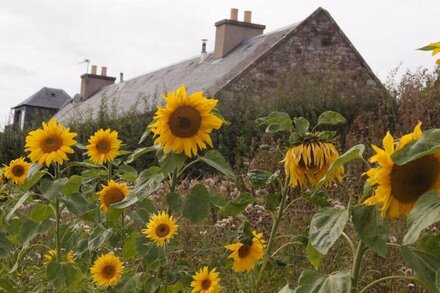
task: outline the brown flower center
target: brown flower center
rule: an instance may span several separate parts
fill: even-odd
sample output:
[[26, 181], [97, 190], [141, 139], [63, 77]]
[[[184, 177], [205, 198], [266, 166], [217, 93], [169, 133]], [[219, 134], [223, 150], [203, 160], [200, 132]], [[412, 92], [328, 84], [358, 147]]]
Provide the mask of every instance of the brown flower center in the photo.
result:
[[248, 256], [250, 252], [251, 248], [251, 245], [246, 244], [242, 244], [242, 245], [238, 250], [238, 255], [240, 258], [244, 258]]
[[125, 196], [123, 192], [119, 189], [115, 188], [112, 188], [106, 191], [104, 198], [104, 201], [106, 205], [106, 206], [110, 206], [111, 204], [119, 202], [125, 198]]
[[19, 165], [12, 167], [12, 174], [16, 177], [20, 177], [24, 175], [25, 174], [25, 170], [23, 166]]
[[109, 279], [113, 277], [115, 273], [115, 270], [113, 266], [111, 265], [106, 265], [102, 270], [102, 274], [103, 274], [105, 278]]
[[41, 142], [40, 146], [43, 152], [46, 153], [51, 153], [51, 152], [59, 150], [62, 145], [62, 140], [60, 136], [58, 135], [52, 135], [47, 137]]
[[156, 235], [161, 238], [166, 237], [170, 232], [170, 227], [168, 225], [164, 224], [159, 224], [156, 229]]
[[103, 154], [108, 153], [111, 149], [111, 145], [109, 141], [105, 139], [101, 139], [96, 145], [96, 148], [99, 153]]
[[202, 291], [203, 290], [208, 290], [211, 286], [211, 280], [209, 279], [204, 279], [201, 284]]
[[402, 166], [394, 165], [391, 172], [391, 187], [392, 195], [402, 203], [413, 203], [422, 195], [433, 188], [440, 174], [440, 165], [436, 158], [429, 155], [408, 163]]
[[171, 115], [169, 119], [169, 126], [172, 133], [176, 136], [186, 138], [191, 137], [197, 133], [200, 127], [201, 123], [201, 117], [199, 112], [195, 108], [188, 106], [181, 106], [174, 111]]

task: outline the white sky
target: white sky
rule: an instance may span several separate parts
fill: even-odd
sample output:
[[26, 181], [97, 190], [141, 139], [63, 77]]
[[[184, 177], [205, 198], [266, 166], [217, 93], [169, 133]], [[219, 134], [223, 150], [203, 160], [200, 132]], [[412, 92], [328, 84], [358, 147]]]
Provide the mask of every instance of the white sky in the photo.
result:
[[108, 67], [108, 75], [119, 77], [119, 72], [124, 72], [124, 79], [129, 79], [199, 54], [201, 47], [200, 39], [208, 38], [208, 51], [213, 51], [215, 31], [214, 23], [229, 16], [230, 8], [238, 8], [240, 21], [244, 10], [252, 10], [252, 22], [266, 25], [266, 32], [288, 25], [303, 19], [320, 6], [327, 9], [345, 33], [381, 80], [385, 80], [388, 73], [402, 62], [402, 71], [408, 68], [413, 70], [420, 66], [434, 69], [435, 59], [429, 53], [414, 50], [431, 42], [440, 41], [439, 30], [440, 0], [434, 0], [301, 0], [225, 0], [219, 1], [199, 0], [32, 0], [0, 0], [0, 126], [5, 123], [11, 108], [45, 86], [64, 89], [71, 96], [79, 92], [81, 74], [85, 73], [86, 66], [77, 64], [88, 57], [95, 65]]

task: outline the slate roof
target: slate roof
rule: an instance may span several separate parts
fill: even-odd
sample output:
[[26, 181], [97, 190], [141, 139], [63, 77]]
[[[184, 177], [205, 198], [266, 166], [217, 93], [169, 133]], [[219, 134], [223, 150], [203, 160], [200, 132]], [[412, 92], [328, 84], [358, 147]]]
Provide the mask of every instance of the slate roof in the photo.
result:
[[53, 88], [44, 87], [38, 91], [15, 107], [12, 109], [18, 108], [24, 106], [30, 106], [43, 108], [54, 109], [58, 109], [62, 107], [66, 102], [71, 100], [71, 98], [65, 91], [61, 89], [57, 89]]
[[77, 104], [77, 109], [74, 102], [66, 105], [54, 116], [60, 120], [68, 120], [70, 116], [74, 116], [76, 110], [85, 110], [92, 111], [99, 108], [103, 96], [110, 98], [116, 103], [118, 111], [125, 111], [137, 103], [139, 98], [148, 97], [146, 103], [139, 103], [139, 111], [146, 112], [153, 109], [158, 103], [162, 103], [161, 95], [169, 91], [175, 90], [184, 83], [189, 93], [202, 90], [208, 95], [212, 96], [248, 67], [252, 65], [256, 60], [289, 33], [296, 28], [299, 23], [287, 27], [251, 38], [243, 41], [224, 58], [214, 59], [212, 53], [208, 54], [207, 58], [202, 62], [200, 62], [200, 55], [184, 61], [132, 79], [120, 83], [107, 86], [102, 89], [88, 99]]

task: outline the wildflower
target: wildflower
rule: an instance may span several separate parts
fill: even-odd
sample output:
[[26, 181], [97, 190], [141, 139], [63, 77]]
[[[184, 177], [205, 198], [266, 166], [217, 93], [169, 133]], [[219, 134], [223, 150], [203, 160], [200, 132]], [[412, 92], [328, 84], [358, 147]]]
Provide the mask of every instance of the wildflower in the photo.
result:
[[19, 158], [11, 161], [7, 167], [6, 165], [4, 176], [14, 182], [17, 185], [21, 185], [25, 180], [27, 176], [29, 168], [30, 168], [30, 164], [24, 160], [25, 159], [21, 157]]
[[369, 169], [366, 173], [368, 176], [367, 182], [371, 185], [376, 187], [374, 194], [363, 203], [367, 205], [377, 205], [381, 206], [381, 214], [383, 218], [388, 217], [393, 219], [407, 216], [413, 207], [419, 197], [429, 190], [434, 189], [440, 192], [440, 153], [428, 155], [415, 160], [400, 166], [394, 163], [391, 157], [393, 153], [399, 150], [409, 143], [417, 140], [422, 136], [421, 123], [418, 123], [413, 132], [405, 135], [395, 144], [392, 136], [388, 131], [383, 140], [383, 149], [373, 145], [372, 146], [376, 154], [370, 158], [370, 162], [377, 163], [378, 167]]
[[214, 99], [209, 99], [203, 96], [203, 92], [201, 91], [188, 95], [183, 84], [176, 92], [171, 92], [165, 97], [166, 103], [165, 107], [159, 107], [154, 117], [155, 121], [149, 126], [156, 137], [155, 142], [160, 144], [166, 153], [171, 150], [177, 154], [182, 153], [189, 157], [197, 155], [198, 149], [205, 149], [208, 145], [212, 147], [212, 142], [209, 133], [214, 129], [220, 128], [223, 123], [221, 119], [211, 112], [217, 104], [218, 100]]
[[204, 266], [202, 270], [201, 268], [193, 277], [194, 280], [191, 283], [192, 290], [191, 293], [215, 293], [219, 292], [220, 288], [219, 282], [220, 282], [219, 274], [214, 267], [210, 272], [207, 266]]
[[[319, 181], [325, 176], [327, 171], [330, 166], [340, 155], [332, 143], [321, 141], [316, 141], [314, 142], [307, 142], [295, 145], [288, 150], [283, 161], [284, 163], [285, 172], [289, 178], [291, 187], [295, 187], [299, 184], [301, 188], [311, 185], [312, 186], [316, 186]], [[333, 175], [332, 175], [327, 184], [328, 185], [337, 180], [341, 183], [344, 169], [341, 165]]]
[[90, 160], [96, 164], [100, 164], [114, 160], [120, 148], [122, 142], [118, 138], [118, 131], [112, 131], [109, 129], [104, 130], [100, 129], [89, 138], [87, 148], [87, 154], [90, 158]]
[[103, 287], [107, 287], [117, 285], [120, 280], [121, 276], [123, 272], [123, 264], [119, 258], [112, 253], [102, 255], [96, 259], [93, 265], [90, 269], [92, 276], [92, 280], [99, 286]]
[[107, 212], [107, 211], [111, 204], [116, 203], [121, 201], [128, 195], [129, 191], [127, 185], [124, 183], [119, 183], [112, 180], [108, 181], [107, 185], [102, 185], [103, 189], [97, 194], [100, 196], [100, 207], [103, 212]]
[[234, 260], [233, 267], [234, 271], [237, 272], [249, 271], [253, 269], [257, 261], [263, 257], [264, 253], [264, 245], [265, 241], [262, 239], [263, 233], [256, 233], [256, 231], [251, 232], [254, 236], [250, 244], [239, 242], [234, 244], [226, 245], [225, 248], [233, 252], [228, 256]]
[[155, 242], [157, 246], [164, 246], [165, 241], [169, 241], [176, 233], [178, 225], [176, 225], [176, 220], [171, 216], [170, 216], [164, 212], [157, 214], [153, 214], [150, 220], [146, 225], [146, 229], [142, 231], [147, 237], [151, 239]]
[[78, 135], [72, 131], [71, 133], [69, 128], [64, 128], [64, 126], [57, 123], [56, 119], [52, 118], [48, 123], [42, 122], [42, 128], [29, 132], [26, 138], [25, 150], [30, 152], [29, 157], [32, 162], [36, 162], [40, 165], [46, 164], [47, 167], [53, 162], [60, 164], [68, 160], [67, 153], [74, 153], [74, 150], [70, 147], [77, 142], [73, 139]]

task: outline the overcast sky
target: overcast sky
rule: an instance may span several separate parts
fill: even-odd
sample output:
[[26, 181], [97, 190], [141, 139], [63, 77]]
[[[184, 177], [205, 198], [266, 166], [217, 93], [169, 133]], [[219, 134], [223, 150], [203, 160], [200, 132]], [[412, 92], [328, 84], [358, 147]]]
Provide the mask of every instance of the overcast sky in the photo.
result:
[[238, 8], [240, 21], [244, 10], [251, 10], [253, 23], [266, 24], [266, 32], [288, 25], [303, 19], [320, 6], [327, 9], [345, 33], [381, 80], [385, 80], [388, 73], [402, 62], [403, 71], [408, 68], [413, 70], [420, 66], [434, 69], [435, 58], [428, 53], [414, 50], [433, 41], [440, 41], [439, 28], [440, 0], [324, 0], [320, 1], [308, 0], [224, 0], [220, 1], [198, 0], [42, 0], [0, 0], [0, 125], [4, 124], [11, 108], [45, 86], [64, 89], [71, 96], [79, 92], [81, 74], [86, 72], [86, 64], [77, 64], [86, 58], [99, 66], [107, 66], [109, 75], [119, 77], [119, 72], [123, 72], [126, 80], [199, 54], [201, 47], [200, 39], [208, 38], [208, 51], [213, 51], [215, 30], [214, 23], [229, 16], [230, 8]]

